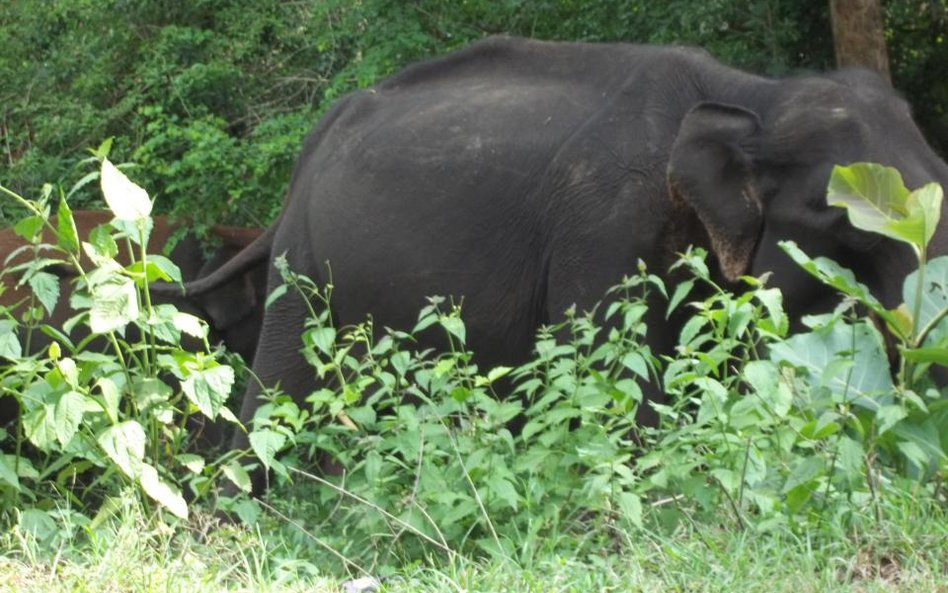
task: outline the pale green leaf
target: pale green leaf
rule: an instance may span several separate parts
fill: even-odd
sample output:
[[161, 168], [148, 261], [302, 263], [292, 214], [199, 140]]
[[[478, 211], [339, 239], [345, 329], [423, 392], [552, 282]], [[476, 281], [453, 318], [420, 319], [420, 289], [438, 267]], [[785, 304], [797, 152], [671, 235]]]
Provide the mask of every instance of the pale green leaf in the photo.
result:
[[190, 401], [194, 403], [205, 416], [212, 419], [216, 417], [230, 393], [235, 378], [233, 369], [225, 364], [207, 369], [195, 371], [184, 380], [181, 385], [182, 390]]
[[252, 486], [249, 474], [247, 472], [244, 468], [235, 462], [232, 462], [222, 467], [223, 474], [242, 491], [247, 493], [251, 492]]
[[0, 358], [6, 358], [10, 360], [15, 360], [22, 357], [22, 346], [19, 341], [15, 332], [17, 326], [16, 322], [12, 320], [0, 319]]
[[54, 422], [55, 426], [56, 437], [60, 444], [64, 446], [71, 440], [78, 430], [81, 423], [84, 409], [85, 399], [83, 395], [75, 391], [68, 391], [59, 397], [55, 405], [55, 418]]
[[118, 219], [131, 221], [148, 217], [151, 211], [152, 204], [146, 191], [131, 181], [106, 158], [102, 160], [101, 175], [101, 185], [104, 197], [109, 208]]
[[196, 338], [206, 338], [208, 331], [208, 326], [201, 318], [187, 313], [177, 311], [172, 314], [172, 321], [173, 325], [177, 330]]
[[129, 278], [118, 276], [112, 276], [104, 282], [95, 285], [92, 290], [93, 301], [90, 311], [90, 326], [93, 332], [100, 333], [105, 333], [122, 329], [130, 322], [136, 319], [139, 314], [137, 295], [134, 283]]
[[0, 482], [5, 482], [16, 490], [20, 491], [19, 477], [16, 472], [15, 465], [17, 461], [14, 455], [4, 455], [0, 454]]
[[463, 322], [461, 318], [455, 315], [440, 317], [439, 323], [447, 332], [453, 336], [463, 345], [466, 341], [466, 330]]
[[59, 279], [56, 275], [42, 271], [38, 271], [30, 276], [28, 282], [34, 294], [46, 310], [51, 316], [59, 299], [60, 293]]
[[630, 492], [620, 492], [617, 497], [617, 503], [621, 512], [623, 517], [633, 525], [637, 527], [642, 527], [643, 523], [643, 509], [640, 497]]
[[269, 429], [256, 430], [249, 434], [249, 440], [251, 448], [265, 467], [269, 469], [274, 461], [277, 453], [282, 449], [285, 444], [287, 439], [286, 435]]
[[99, 436], [97, 440], [103, 450], [125, 475], [132, 479], [137, 479], [140, 475], [144, 457], [146, 441], [145, 431], [137, 421], [129, 420], [105, 429]]
[[57, 216], [58, 234], [58, 245], [68, 252], [73, 253], [78, 252], [79, 246], [78, 232], [73, 217], [72, 212], [65, 199], [62, 199], [59, 204]]
[[146, 494], [179, 518], [186, 520], [188, 516], [188, 508], [186, 502], [177, 488], [169, 484], [160, 478], [156, 469], [152, 465], [142, 464], [139, 482]]

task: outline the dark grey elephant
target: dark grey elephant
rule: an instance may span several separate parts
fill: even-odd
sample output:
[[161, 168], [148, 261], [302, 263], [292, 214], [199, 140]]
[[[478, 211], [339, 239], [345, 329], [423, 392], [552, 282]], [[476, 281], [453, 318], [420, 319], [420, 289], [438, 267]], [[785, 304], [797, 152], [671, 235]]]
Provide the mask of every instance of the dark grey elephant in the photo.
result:
[[[454, 54], [410, 67], [375, 87], [343, 98], [308, 136], [293, 176], [283, 213], [265, 235], [213, 275], [187, 286], [192, 295], [208, 290], [246, 267], [285, 252], [292, 269], [325, 283], [327, 260], [332, 269], [334, 315], [340, 324], [362, 321], [370, 313], [379, 327], [409, 328], [428, 294], [461, 297], [470, 344], [481, 366], [518, 363], [529, 357], [538, 325], [559, 321], [570, 304], [588, 308], [641, 259], [654, 271], [666, 270], [675, 253], [692, 243], [709, 247], [722, 280], [772, 271], [792, 316], [830, 306], [836, 297], [796, 268], [777, 246], [778, 239], [794, 239], [808, 254], [829, 256], [852, 268], [889, 306], [898, 302], [901, 282], [914, 263], [910, 249], [849, 226], [844, 210], [826, 206], [826, 187], [832, 165], [870, 160], [899, 168], [911, 188], [932, 181], [948, 184], [948, 167], [930, 149], [912, 120], [909, 106], [880, 78], [862, 69], [776, 80], [733, 70], [699, 50], [616, 44], [548, 43], [514, 39], [489, 39]], [[306, 310], [300, 300], [285, 296], [266, 312], [253, 368], [263, 383], [302, 397], [314, 388], [314, 374], [301, 356], [299, 339]], [[655, 308], [648, 335], [654, 349], [667, 352], [678, 333]], [[249, 388], [239, 416], [248, 422], [258, 406], [258, 387]], [[948, 253], [944, 220], [931, 246], [932, 255]], [[281, 282], [270, 270], [270, 289]]]

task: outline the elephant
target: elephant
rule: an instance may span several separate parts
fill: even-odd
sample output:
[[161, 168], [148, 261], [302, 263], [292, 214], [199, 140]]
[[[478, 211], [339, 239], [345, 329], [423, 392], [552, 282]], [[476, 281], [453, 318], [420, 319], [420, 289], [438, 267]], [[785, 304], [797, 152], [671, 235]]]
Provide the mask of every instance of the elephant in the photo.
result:
[[[175, 297], [157, 298], [155, 304], [170, 303], [185, 311], [215, 322], [211, 326], [210, 340], [223, 342], [229, 351], [238, 353], [247, 361], [252, 360], [260, 327], [262, 323], [266, 281], [266, 266], [257, 266], [232, 277], [218, 288], [199, 299]], [[254, 228], [215, 226], [209, 231], [209, 240], [217, 247], [209, 254], [205, 253], [203, 242], [192, 233], [185, 234], [174, 246], [168, 257], [180, 268], [183, 279], [192, 280], [209, 274], [240, 252], [264, 231]], [[53, 311], [43, 322], [59, 329], [75, 312], [68, 306], [75, 271], [59, 266], [47, 268], [60, 277], [61, 294]], [[9, 307], [13, 316], [22, 316], [30, 288], [16, 286], [19, 279], [14, 273], [2, 276], [3, 290], [0, 294], [0, 306]], [[7, 268], [24, 262], [33, 255], [28, 251], [14, 252], [29, 244], [10, 229], [5, 229], [0, 232], [0, 259]], [[183, 227], [163, 216], [155, 216], [147, 252], [158, 253], [175, 233]], [[80, 240], [87, 240], [92, 229], [113, 219], [112, 213], [103, 211], [74, 211], [73, 216]], [[19, 411], [15, 399], [0, 397], [0, 426], [4, 426], [17, 417]], [[19, 337], [31, 354], [41, 352], [53, 341], [45, 333], [33, 332], [27, 344], [25, 336]], [[129, 264], [132, 258], [122, 244], [117, 259], [123, 266]], [[55, 237], [45, 228], [42, 239], [44, 243], [55, 243]], [[91, 269], [92, 263], [84, 255], [81, 261], [86, 270]], [[104, 349], [104, 345], [94, 343], [91, 348]], [[57, 226], [57, 219], [53, 216], [52, 225]]]
[[[774, 79], [727, 67], [701, 49], [627, 44], [550, 42], [492, 37], [446, 56], [415, 64], [373, 87], [345, 96], [317, 123], [304, 142], [280, 216], [259, 239], [212, 274], [183, 286], [192, 297], [213, 289], [248, 267], [285, 254], [290, 268], [321, 283], [332, 282], [332, 315], [342, 325], [373, 318], [375, 327], [411, 328], [427, 296], [444, 295], [462, 303], [469, 345], [480, 368], [521, 363], [530, 357], [538, 327], [563, 320], [567, 308], [588, 309], [641, 262], [661, 274], [689, 244], [706, 247], [718, 281], [733, 284], [741, 275], [773, 273], [768, 283], [783, 290], [785, 307], [794, 318], [832, 306], [839, 297], [797, 268], [778, 246], [779, 240], [795, 240], [808, 255], [829, 257], [852, 269], [887, 306], [898, 304], [903, 277], [916, 265], [911, 248], [851, 226], [843, 209], [826, 205], [826, 190], [832, 166], [868, 160], [898, 168], [911, 188], [932, 181], [948, 184], [948, 168], [926, 143], [905, 101], [880, 77], [864, 68]], [[267, 310], [252, 368], [263, 385], [276, 385], [299, 399], [317, 387], [298, 340], [307, 310], [300, 298], [286, 294]], [[648, 315], [648, 341], [654, 352], [672, 352], [680, 327], [655, 305]], [[246, 424], [259, 406], [260, 386], [253, 384], [245, 394], [239, 418]], [[930, 256], [948, 253], [948, 233], [942, 220], [930, 245]], [[280, 275], [270, 267], [268, 290], [282, 283]], [[650, 406], [643, 405], [641, 422], [655, 422]], [[237, 434], [233, 447], [245, 447], [247, 435]]]

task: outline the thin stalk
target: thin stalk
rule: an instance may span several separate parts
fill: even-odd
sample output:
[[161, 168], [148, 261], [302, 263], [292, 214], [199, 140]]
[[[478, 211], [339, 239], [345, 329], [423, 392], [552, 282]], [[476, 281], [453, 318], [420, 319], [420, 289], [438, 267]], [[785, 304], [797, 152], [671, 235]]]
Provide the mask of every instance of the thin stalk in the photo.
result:
[[[919, 264], [916, 283], [916, 291], [912, 313], [912, 330], [911, 334], [913, 343], [917, 343], [917, 338], [919, 334], [919, 328], [918, 326], [922, 303], [922, 296], [924, 288], [925, 273], [927, 260], [927, 245], [923, 244], [920, 249], [915, 250], [918, 258]], [[901, 373], [902, 383], [904, 386], [911, 387], [908, 384], [912, 375], [914, 364], [902, 357]]]

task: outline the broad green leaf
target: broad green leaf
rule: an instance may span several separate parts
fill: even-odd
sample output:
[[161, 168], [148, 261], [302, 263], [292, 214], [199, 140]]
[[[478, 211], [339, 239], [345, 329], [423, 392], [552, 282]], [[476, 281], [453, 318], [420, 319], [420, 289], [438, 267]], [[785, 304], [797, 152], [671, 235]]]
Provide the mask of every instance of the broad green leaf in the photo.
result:
[[57, 215], [58, 233], [58, 245], [62, 248], [70, 253], [77, 253], [79, 249], [79, 243], [78, 232], [73, 217], [72, 212], [65, 199], [59, 201], [59, 206]]
[[104, 282], [95, 285], [92, 290], [93, 300], [90, 312], [90, 326], [93, 332], [104, 333], [119, 330], [138, 317], [139, 313], [137, 294], [134, 282], [129, 278], [118, 276], [113, 276]]
[[507, 506], [515, 512], [518, 508], [519, 498], [515, 486], [507, 479], [499, 476], [490, 478], [487, 485], [488, 491]]
[[75, 387], [77, 386], [79, 378], [79, 371], [74, 359], [67, 357], [58, 360], [56, 366], [63, 378], [70, 386]]
[[190, 314], [176, 311], [172, 316], [172, 322], [175, 328], [180, 331], [193, 337], [200, 338], [206, 337], [208, 332], [208, 325], [200, 318]]
[[60, 293], [59, 279], [56, 275], [43, 271], [39, 271], [29, 277], [29, 284], [34, 294], [43, 306], [47, 313], [51, 315], [59, 299]]
[[108, 456], [122, 471], [125, 475], [134, 480], [140, 476], [145, 452], [146, 436], [144, 429], [137, 421], [129, 420], [105, 429], [97, 439], [99, 444]]
[[780, 290], [776, 288], [771, 288], [767, 289], [760, 289], [754, 292], [755, 297], [764, 307], [767, 312], [768, 317], [773, 327], [769, 329], [779, 336], [785, 335], [789, 327], [789, 320], [784, 310], [782, 300], [782, 294]]
[[115, 423], [118, 419], [119, 408], [121, 401], [121, 394], [118, 386], [112, 378], [106, 377], [100, 377], [95, 384], [100, 392], [105, 411], [108, 416], [110, 422]]
[[160, 280], [166, 282], [181, 282], [181, 273], [179, 267], [166, 257], [159, 255], [148, 255], [146, 263], [143, 265], [142, 261], [137, 261], [128, 266], [128, 271], [136, 277], [143, 278], [146, 283], [152, 283]]
[[620, 492], [617, 497], [617, 503], [623, 517], [636, 527], [642, 527], [643, 523], [642, 517], [643, 513], [641, 499], [636, 495], [630, 492]]
[[[933, 259], [926, 264], [916, 331], [921, 332], [940, 316], [948, 309], [948, 256], [942, 256]], [[907, 276], [904, 281], [902, 293], [904, 302], [910, 310], [914, 308], [918, 286], [918, 269]], [[933, 346], [942, 341], [948, 339], [948, 317], [941, 319], [926, 337], [924, 344], [928, 346]]]
[[512, 367], [498, 366], [493, 368], [489, 371], [487, 376], [488, 380], [492, 383], [503, 377], [507, 375], [513, 370]]
[[910, 422], [902, 422], [897, 424], [891, 429], [891, 433], [914, 446], [902, 451], [911, 456], [916, 448], [922, 455], [916, 455], [918, 459], [924, 458], [937, 460], [943, 463], [948, 459], [944, 446], [945, 440], [945, 416], [941, 414], [941, 422], [937, 422], [940, 414], [934, 413], [929, 420], [922, 423]]
[[[97, 225], [89, 234], [89, 241], [88, 245], [91, 245], [98, 254], [105, 258], [115, 258], [118, 253], [118, 246], [111, 233], [109, 225]], [[84, 243], [83, 247], [87, 254], [89, 250]], [[96, 261], [94, 257], [92, 261]]]
[[[771, 346], [770, 357], [774, 362], [785, 364], [804, 369], [805, 375], [811, 385], [824, 385], [839, 397], [872, 411], [891, 400], [894, 387], [881, 335], [874, 327], [865, 322], [850, 324], [838, 320], [829, 327], [812, 332], [795, 335]], [[846, 363], [840, 367], [839, 362]]]
[[142, 464], [139, 482], [146, 494], [163, 506], [176, 516], [184, 520], [188, 519], [188, 507], [179, 490], [160, 478], [156, 469], [152, 465]]
[[331, 356], [333, 346], [335, 342], [336, 334], [336, 330], [332, 327], [318, 327], [306, 330], [303, 337], [305, 345], [312, 347], [315, 346], [317, 350], [327, 356]]
[[18, 221], [14, 227], [14, 233], [31, 243], [44, 226], [44, 219], [40, 216], [29, 216]]
[[871, 293], [865, 285], [857, 281], [852, 271], [825, 257], [811, 258], [806, 254], [792, 241], [780, 241], [779, 245], [799, 266], [821, 282], [856, 300], [870, 309], [888, 322], [895, 323], [891, 312], [886, 309]]
[[688, 295], [693, 288], [695, 281], [694, 279], [689, 279], [679, 283], [676, 287], [674, 292], [668, 304], [666, 311], [666, 318], [670, 317], [673, 312]]
[[783, 492], [787, 493], [795, 489], [808, 483], [825, 472], [825, 463], [823, 459], [819, 457], [812, 456], [810, 457], [802, 457], [797, 460], [783, 487]]
[[846, 208], [851, 222], [856, 228], [881, 234], [890, 238], [908, 243], [920, 250], [926, 245], [934, 231], [940, 213], [941, 191], [936, 185], [930, 184], [915, 192], [911, 192], [906, 188], [899, 172], [893, 168], [871, 163], [855, 163], [848, 166], [835, 166], [832, 172], [827, 192], [828, 205]]
[[746, 364], [742, 375], [754, 390], [756, 395], [777, 418], [784, 418], [792, 406], [792, 392], [790, 388], [781, 378], [780, 371], [772, 361], [756, 360]]
[[139, 247], [143, 244], [147, 245], [151, 234], [154, 228], [154, 222], [151, 217], [141, 218], [142, 219], [126, 220], [116, 218], [110, 221], [110, 225], [119, 232], [117, 237], [122, 238], [126, 237]]
[[268, 429], [262, 429], [250, 433], [249, 438], [250, 446], [259, 459], [268, 470], [277, 453], [282, 449], [286, 442], [287, 438], [284, 434]]
[[225, 364], [207, 369], [195, 371], [184, 380], [181, 385], [182, 390], [190, 401], [194, 403], [205, 416], [212, 419], [216, 417], [227, 398], [234, 383], [234, 370]]
[[259, 504], [255, 499], [249, 498], [243, 498], [238, 500], [230, 508], [238, 517], [242, 524], [247, 525], [254, 525], [262, 514], [261, 508]]
[[6, 358], [10, 360], [15, 360], [22, 357], [22, 347], [15, 332], [17, 325], [15, 321], [4, 319], [0, 319], [0, 358]]
[[223, 474], [242, 491], [247, 493], [251, 492], [252, 486], [249, 474], [247, 472], [244, 468], [235, 462], [232, 462], [222, 467]]
[[727, 399], [727, 389], [718, 381], [710, 377], [700, 377], [694, 380], [694, 385], [702, 390], [701, 401], [698, 412], [697, 419], [697, 424], [701, 425], [713, 419], [717, 418], [725, 412], [725, 407]]
[[635, 351], [630, 351], [621, 360], [622, 365], [646, 381], [650, 379], [647, 363], [643, 355], [639, 352]]
[[26, 414], [23, 419], [23, 425], [26, 436], [36, 447], [42, 450], [48, 450], [56, 440], [55, 408], [53, 404], [46, 403], [37, 407]]
[[288, 285], [282, 284], [278, 286], [268, 295], [263, 308], [267, 309], [276, 301], [284, 295], [285, 295], [288, 289]]
[[55, 405], [55, 418], [54, 422], [55, 426], [56, 437], [60, 444], [64, 446], [71, 440], [78, 430], [82, 419], [84, 409], [85, 399], [83, 395], [75, 391], [68, 391], [60, 396]]
[[903, 419], [907, 417], [908, 413], [904, 407], [900, 405], [884, 405], [876, 413], [876, 417], [878, 424], [878, 435], [882, 435]]
[[0, 482], [5, 482], [18, 491], [20, 490], [19, 476], [18, 476], [15, 468], [16, 460], [15, 456], [0, 454]]
[[205, 466], [205, 460], [199, 455], [187, 453], [183, 453], [176, 456], [175, 459], [184, 466], [191, 472], [195, 474], [200, 474], [203, 470]]
[[935, 232], [941, 213], [941, 207], [943, 199], [943, 189], [938, 183], [929, 183], [924, 186], [911, 192], [906, 201], [906, 206], [909, 214], [905, 219], [894, 221], [889, 224], [889, 228], [893, 233], [900, 234], [906, 238], [913, 237], [912, 243], [920, 248], [928, 246]]
[[455, 315], [443, 316], [439, 321], [441, 326], [449, 333], [456, 338], [462, 344], [466, 343], [466, 330], [463, 322], [461, 318]]
[[931, 348], [926, 348], [908, 349], [902, 350], [902, 356], [908, 361], [920, 363], [933, 363], [948, 367], [948, 348], [933, 347]]
[[56, 521], [51, 517], [49, 512], [33, 508], [30, 508], [22, 511], [19, 515], [19, 527], [23, 532], [31, 534], [37, 540], [41, 542], [49, 540], [58, 532], [59, 528]]
[[108, 207], [119, 220], [137, 220], [148, 217], [151, 211], [152, 204], [146, 191], [131, 181], [105, 157], [102, 161], [101, 174], [101, 185], [103, 194]]
[[916, 443], [908, 441], [898, 442], [897, 446], [900, 452], [910, 461], [920, 467], [925, 467], [930, 461], [931, 457]]

